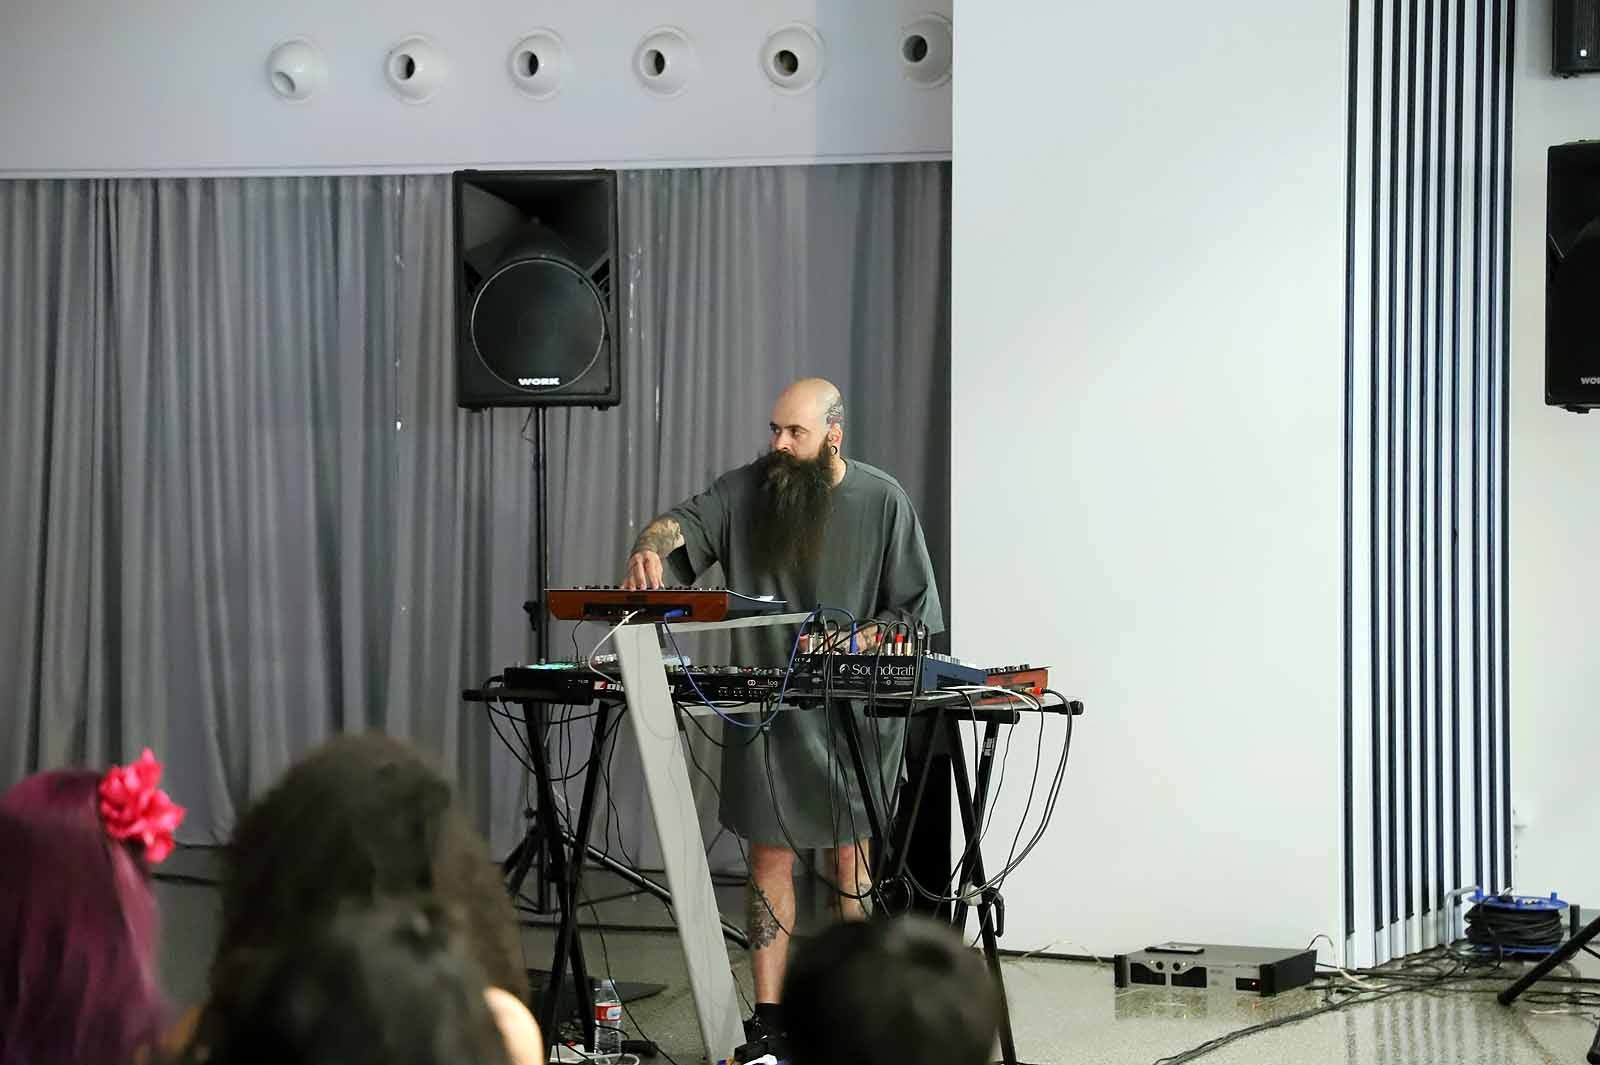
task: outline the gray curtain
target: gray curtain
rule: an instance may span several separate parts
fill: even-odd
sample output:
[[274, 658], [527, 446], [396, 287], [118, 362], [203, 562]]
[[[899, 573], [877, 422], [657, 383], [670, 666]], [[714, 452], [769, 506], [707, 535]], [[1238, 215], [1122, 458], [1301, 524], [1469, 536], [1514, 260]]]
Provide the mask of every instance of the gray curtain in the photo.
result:
[[[531, 583], [532, 456], [519, 409], [466, 414], [454, 407], [449, 180], [395, 177], [0, 182], [0, 641], [0, 786], [38, 767], [128, 758], [148, 743], [168, 762], [171, 791], [192, 810], [181, 838], [210, 843], [299, 754], [337, 731], [378, 728], [413, 741], [440, 760], [503, 850], [520, 834], [522, 771], [459, 692], [530, 653], [522, 602]], [[921, 511], [943, 587], [948, 570], [949, 167], [943, 163], [627, 173], [622, 178], [624, 402], [618, 409], [549, 412], [551, 567], [554, 584], [614, 581], [631, 538], [654, 513], [760, 450], [774, 393], [793, 376], [822, 373], [841, 384], [851, 411], [845, 450], [898, 474]], [[651, 832], [641, 812], [634, 755], [625, 731], [613, 764], [616, 840], [649, 865]], [[604, 632], [590, 625], [579, 636], [585, 652]]]

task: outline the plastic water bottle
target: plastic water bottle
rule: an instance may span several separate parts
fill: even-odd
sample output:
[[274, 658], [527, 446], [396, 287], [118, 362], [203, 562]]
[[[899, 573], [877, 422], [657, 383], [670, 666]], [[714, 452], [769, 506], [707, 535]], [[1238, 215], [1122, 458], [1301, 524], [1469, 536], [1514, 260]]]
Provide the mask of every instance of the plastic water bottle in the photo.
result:
[[615, 1056], [621, 1054], [623, 1038], [622, 1019], [622, 1003], [613, 981], [608, 979], [602, 982], [594, 997], [595, 1038], [591, 1053], [597, 1056]]

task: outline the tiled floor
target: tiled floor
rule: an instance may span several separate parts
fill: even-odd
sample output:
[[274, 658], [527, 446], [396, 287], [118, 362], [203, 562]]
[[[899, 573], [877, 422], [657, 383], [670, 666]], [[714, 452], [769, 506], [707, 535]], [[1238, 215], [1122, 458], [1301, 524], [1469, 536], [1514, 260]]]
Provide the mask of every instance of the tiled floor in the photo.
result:
[[[1496, 1004], [1493, 994], [1505, 981], [1487, 981], [1468, 989], [1435, 994], [1410, 992], [1245, 1038], [1199, 1059], [1209, 1065], [1323, 1065], [1580, 1065], [1594, 1033], [1597, 1017], [1545, 1012], [1554, 1007], [1521, 1002], [1509, 1009]], [[1113, 990], [1109, 966], [1065, 961], [1007, 959], [1005, 973], [1020, 1059], [1040, 1065], [1147, 1065], [1228, 1032], [1313, 1007], [1322, 1000], [1317, 992], [1300, 991], [1269, 1000], [1226, 993], [1156, 989]], [[631, 1005], [629, 1027], [655, 1040], [678, 1065], [695, 1065], [703, 1056], [677, 939], [669, 932], [608, 932], [603, 935], [584, 933], [590, 964], [620, 979], [660, 982], [668, 989]], [[164, 974], [171, 994], [182, 1005], [200, 1000], [216, 931], [216, 892], [205, 886], [164, 882], [158, 887], [165, 914]], [[618, 925], [666, 927], [664, 909], [654, 900], [633, 898], [602, 903], [603, 919]], [[547, 968], [553, 935], [548, 928], [529, 928], [523, 934], [530, 966]], [[729, 951], [736, 975], [748, 995], [750, 971], [741, 951]], [[729, 889], [726, 901], [731, 912], [738, 913], [737, 889]], [[595, 883], [595, 895], [610, 894], [607, 885]]]
[[[1202, 1057], [1208, 1065], [1273, 1065], [1339, 1063], [1353, 1065], [1580, 1065], [1595, 1031], [1595, 1018], [1538, 1013], [1533, 1006], [1500, 1007], [1490, 992], [1503, 986], [1503, 980], [1474, 992], [1408, 993], [1252, 1036]], [[1114, 990], [1109, 965], [1045, 960], [1008, 960], [1004, 966], [1020, 1060], [1041, 1065], [1147, 1065], [1231, 1031], [1314, 1007], [1322, 1001], [1319, 993], [1303, 991], [1268, 999], [1228, 993], [1147, 989]], [[631, 1026], [655, 1040], [681, 1065], [701, 1061], [701, 1047], [675, 937], [659, 934], [606, 935], [611, 962], [619, 977], [668, 982], [667, 992], [632, 1005]], [[731, 953], [736, 975], [748, 994], [748, 966], [738, 952]], [[549, 942], [544, 936], [530, 936], [530, 945]]]

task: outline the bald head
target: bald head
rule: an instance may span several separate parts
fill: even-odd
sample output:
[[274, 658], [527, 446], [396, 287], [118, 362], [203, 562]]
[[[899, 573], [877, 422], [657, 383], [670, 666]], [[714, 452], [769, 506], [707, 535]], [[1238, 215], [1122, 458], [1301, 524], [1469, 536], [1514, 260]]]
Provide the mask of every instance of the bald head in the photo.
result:
[[805, 460], [816, 458], [826, 443], [836, 451], [842, 447], [844, 406], [840, 391], [833, 383], [821, 378], [806, 378], [794, 382], [781, 393], [774, 405], [770, 427], [773, 449], [786, 452]]
[[778, 404], [783, 405], [786, 401], [799, 405], [808, 405], [828, 424], [842, 424], [844, 411], [841, 393], [834, 384], [824, 378], [812, 377], [799, 380], [790, 385], [779, 397]]

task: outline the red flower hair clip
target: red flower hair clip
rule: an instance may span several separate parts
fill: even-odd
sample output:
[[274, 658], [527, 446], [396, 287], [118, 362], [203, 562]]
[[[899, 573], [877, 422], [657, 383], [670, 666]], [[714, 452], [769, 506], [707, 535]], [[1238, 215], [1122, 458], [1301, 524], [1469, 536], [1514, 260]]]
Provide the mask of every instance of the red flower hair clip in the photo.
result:
[[145, 860], [152, 865], [161, 863], [175, 847], [173, 833], [185, 816], [185, 810], [171, 801], [167, 793], [158, 787], [163, 768], [147, 747], [137, 762], [127, 766], [113, 766], [102, 779], [99, 786], [99, 810], [109, 836], [118, 841], [136, 840], [143, 844]]

